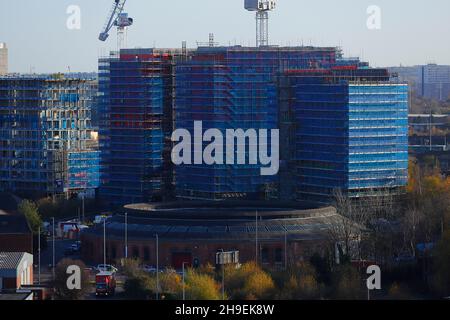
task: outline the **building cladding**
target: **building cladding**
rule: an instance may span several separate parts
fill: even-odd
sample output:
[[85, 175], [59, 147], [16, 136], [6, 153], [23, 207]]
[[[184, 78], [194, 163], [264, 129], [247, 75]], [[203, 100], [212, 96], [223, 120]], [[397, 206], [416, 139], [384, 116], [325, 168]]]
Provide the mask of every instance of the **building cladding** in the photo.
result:
[[99, 162], [100, 157], [97, 142], [93, 137], [90, 117], [94, 92], [91, 81], [76, 79], [66, 79], [60, 75], [53, 76], [17, 77], [4, 77], [0, 79], [0, 190], [4, 190], [29, 194], [50, 194], [92, 192], [99, 186]]
[[171, 136], [172, 126], [172, 56], [168, 54], [156, 53], [151, 49], [122, 49], [119, 54], [99, 60], [99, 83], [100, 143], [102, 155], [102, 186], [99, 193], [112, 204], [120, 204], [147, 201], [160, 196], [164, 186], [171, 183], [168, 179], [167, 167], [170, 160], [170, 155], [164, 158], [168, 160], [164, 163], [163, 159], [164, 152], [170, 147], [164, 137]]
[[[260, 48], [237, 47], [199, 47], [189, 60], [176, 64], [175, 126], [193, 132], [194, 121], [202, 121], [203, 129], [217, 128], [223, 132], [227, 129], [278, 129], [278, 112], [277, 89], [273, 78], [277, 71], [292, 68], [328, 67], [336, 63], [336, 48], [320, 48], [302, 47], [278, 48], [274, 47]], [[247, 165], [222, 165], [218, 164], [211, 166], [204, 164], [184, 165], [175, 167], [175, 182], [177, 197], [187, 199], [203, 199], [220, 200], [232, 198], [257, 199], [266, 199], [275, 197], [278, 181], [278, 176], [260, 176], [261, 165], [250, 165], [247, 154]]]
[[0, 76], [8, 74], [8, 49], [6, 43], [0, 42]]
[[[101, 59], [99, 65], [100, 137], [103, 167], [101, 194], [113, 204], [123, 204], [149, 201], [167, 192], [172, 176], [177, 198], [191, 200], [228, 200], [235, 199], [258, 200], [291, 200], [329, 203], [335, 188], [356, 196], [367, 190], [398, 187], [406, 185], [407, 160], [408, 86], [391, 80], [387, 69], [373, 69], [357, 58], [343, 58], [338, 48], [292, 47], [219, 47], [209, 46], [181, 52], [147, 49], [123, 49], [119, 55]], [[170, 139], [173, 129], [186, 129], [193, 135], [195, 122], [201, 122], [203, 132], [209, 129], [218, 129], [224, 134], [226, 129], [280, 129], [280, 170], [277, 176], [261, 176], [261, 165], [249, 164], [249, 156], [246, 152], [246, 164], [183, 164], [170, 168]], [[202, 142], [204, 149], [208, 143]]]
[[295, 132], [292, 143], [296, 147], [293, 159], [295, 172], [292, 176], [295, 180], [296, 200], [320, 203], [330, 203], [335, 190], [339, 189], [353, 197], [358, 197], [375, 190], [400, 187], [407, 184], [408, 152], [408, 85], [390, 82], [388, 72], [384, 69], [345, 67], [335, 67], [330, 70], [291, 70], [284, 73], [281, 77], [284, 81], [283, 89], [288, 97], [289, 110], [295, 124], [291, 129]]

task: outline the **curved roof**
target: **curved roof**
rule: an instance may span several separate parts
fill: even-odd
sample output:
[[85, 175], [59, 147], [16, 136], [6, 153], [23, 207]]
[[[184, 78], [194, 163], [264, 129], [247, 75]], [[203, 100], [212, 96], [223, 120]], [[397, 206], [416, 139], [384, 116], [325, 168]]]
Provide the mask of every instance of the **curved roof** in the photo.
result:
[[[161, 238], [191, 240], [234, 240], [238, 241], [253, 240], [256, 236], [256, 229], [261, 239], [278, 239], [288, 236], [290, 240], [296, 239], [301, 240], [323, 239], [329, 232], [330, 228], [340, 217], [336, 212], [335, 208], [331, 207], [303, 210], [294, 208], [278, 203], [263, 207], [257, 204], [243, 203], [237, 206], [214, 204], [209, 203], [207, 207], [197, 206], [190, 202], [188, 207], [164, 205], [144, 204], [135, 204], [125, 206], [127, 214], [127, 231], [129, 239], [154, 239], [156, 234]], [[125, 214], [121, 213], [107, 221], [107, 238], [123, 239], [125, 232]], [[84, 233], [103, 237], [103, 225], [82, 231]], [[258, 225], [256, 221], [256, 212], [258, 212]]]

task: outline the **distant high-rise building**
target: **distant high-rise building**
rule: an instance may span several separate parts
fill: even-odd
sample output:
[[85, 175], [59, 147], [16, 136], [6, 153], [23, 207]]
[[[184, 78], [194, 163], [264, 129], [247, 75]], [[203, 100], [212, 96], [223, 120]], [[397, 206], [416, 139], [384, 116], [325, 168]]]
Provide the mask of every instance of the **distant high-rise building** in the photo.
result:
[[412, 90], [416, 96], [442, 101], [444, 101], [450, 98], [450, 66], [446, 65], [429, 64], [427, 65], [422, 65], [407, 67], [392, 67], [388, 68], [391, 73], [398, 75], [399, 80], [408, 82]]
[[4, 43], [0, 42], [0, 75], [4, 75], [8, 74], [8, 49], [6, 43]]
[[420, 95], [424, 97], [441, 101], [449, 100], [450, 96], [450, 66], [433, 64], [429, 64], [420, 67]]
[[67, 79], [60, 75], [50, 76], [23, 77], [0, 77], [0, 190], [12, 191], [30, 195], [78, 194], [82, 193], [88, 196], [93, 195], [99, 184], [99, 155], [97, 137], [91, 126], [91, 109], [95, 93], [91, 81], [76, 79]]

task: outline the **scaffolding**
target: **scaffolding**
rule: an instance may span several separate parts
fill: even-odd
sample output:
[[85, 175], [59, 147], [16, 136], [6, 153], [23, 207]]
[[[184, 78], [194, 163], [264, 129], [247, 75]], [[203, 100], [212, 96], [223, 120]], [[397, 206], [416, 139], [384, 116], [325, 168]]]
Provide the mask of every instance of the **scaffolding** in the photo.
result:
[[99, 193], [113, 205], [122, 205], [127, 203], [144, 202], [161, 197], [165, 190], [170, 189], [171, 183], [170, 151], [168, 158], [167, 153], [171, 148], [170, 141], [164, 137], [170, 137], [173, 128], [172, 119], [172, 96], [173, 92], [172, 55], [168, 53], [157, 53], [150, 49], [122, 49], [118, 55], [101, 59], [99, 65], [99, 96], [100, 108], [102, 116], [100, 124], [100, 141], [102, 156], [102, 186]]
[[[42, 194], [47, 195], [79, 193], [98, 187], [99, 180], [94, 178], [99, 169], [99, 155], [92, 137], [91, 114], [93, 97], [95, 92], [93, 81], [76, 79], [66, 79], [61, 75], [57, 76], [25, 77], [13, 76], [0, 78], [0, 151], [0, 189], [10, 191], [31, 194]], [[83, 159], [70, 159], [71, 155], [77, 153], [87, 154], [96, 159], [96, 163], [90, 163], [89, 168], [84, 168], [93, 173], [88, 176], [91, 180], [89, 184], [82, 184], [77, 180], [78, 176], [71, 176], [71, 171], [82, 166]], [[81, 175], [82, 170], [78, 170]]]
[[[293, 68], [309, 68], [313, 66], [327, 68], [336, 63], [336, 48], [295, 47], [283, 48], [274, 47], [254, 48], [238, 47], [199, 47], [190, 60], [178, 63], [176, 67], [176, 87], [175, 118], [176, 128], [183, 128], [193, 133], [194, 121], [202, 121], [204, 130], [215, 128], [224, 131], [228, 129], [269, 129], [278, 129], [279, 114], [277, 96], [277, 89], [274, 78], [278, 71]], [[236, 198], [253, 199], [270, 199], [277, 196], [279, 182], [277, 176], [260, 176], [261, 165], [248, 164], [248, 151], [246, 157], [246, 165], [184, 165], [175, 167], [175, 181], [178, 198], [219, 200]]]
[[293, 144], [295, 148], [295, 165], [296, 197], [298, 201], [328, 204], [332, 201], [334, 191], [338, 189], [352, 197], [360, 197], [376, 190], [390, 190], [405, 186], [407, 182], [408, 156], [408, 88], [406, 84], [392, 82], [386, 69], [358, 69], [357, 65], [351, 66], [342, 64], [329, 70], [291, 70], [282, 74], [279, 81], [285, 83], [282, 89], [283, 95], [289, 97], [284, 100], [284, 104], [289, 105], [295, 121]]

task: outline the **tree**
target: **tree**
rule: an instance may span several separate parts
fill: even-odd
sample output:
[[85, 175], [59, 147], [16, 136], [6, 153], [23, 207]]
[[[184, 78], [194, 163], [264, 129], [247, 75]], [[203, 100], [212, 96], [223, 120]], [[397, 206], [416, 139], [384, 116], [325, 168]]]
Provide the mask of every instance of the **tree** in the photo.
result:
[[[159, 279], [161, 298], [164, 299], [180, 299], [182, 296], [182, 277], [178, 274], [177, 274], [175, 270], [169, 270], [159, 275]], [[156, 278], [156, 274], [154, 277]], [[156, 279], [155, 280], [156, 285]]]
[[344, 263], [351, 260], [351, 254], [354, 252], [355, 244], [360, 242], [363, 228], [369, 219], [367, 207], [360, 204], [362, 202], [354, 201], [340, 190], [334, 190], [334, 205], [338, 214], [335, 218], [335, 221], [330, 226], [328, 230], [329, 234], [329, 239], [333, 248], [338, 244], [340, 263]]
[[23, 200], [19, 205], [18, 208], [19, 212], [25, 216], [27, 220], [33, 234], [37, 235], [39, 231], [39, 228], [43, 227], [42, 226], [42, 221], [38, 211], [38, 209], [35, 203], [31, 201], [27, 200]]
[[274, 295], [275, 286], [273, 281], [269, 274], [261, 270], [261, 271], [251, 274], [245, 283], [244, 290], [247, 299], [252, 300], [260, 300], [269, 299]]
[[[55, 298], [59, 300], [83, 300], [89, 292], [90, 290], [89, 274], [86, 270], [86, 266], [82, 261], [69, 259], [62, 259], [57, 265], [55, 269], [55, 280], [54, 284], [55, 290]], [[71, 266], [77, 266], [80, 271], [80, 289], [72, 289], [68, 287], [68, 280], [71, 275], [72, 274], [68, 274], [68, 268]]]
[[411, 293], [409, 289], [405, 286], [401, 284], [397, 283], [393, 283], [390, 287], [388, 291], [388, 299], [395, 300], [409, 300], [413, 298]]
[[348, 264], [337, 267], [335, 274], [335, 277], [333, 283], [333, 294], [334, 298], [342, 300], [357, 300], [362, 298], [363, 294], [362, 288], [363, 280], [360, 275], [357, 269]]
[[124, 284], [124, 293], [127, 298], [137, 300], [147, 300], [153, 297], [155, 287], [155, 283], [151, 277], [143, 273], [138, 273], [140, 274], [135, 274], [128, 277], [127, 278]]
[[450, 296], [450, 272], [449, 274], [450, 266], [450, 231], [447, 231], [443, 237], [434, 250], [435, 263], [433, 281], [433, 287], [435, 292], [443, 297], [444, 296]]
[[275, 285], [273, 280], [269, 274], [262, 270], [259, 266], [252, 262], [243, 265], [239, 268], [232, 266], [227, 266], [225, 269], [225, 288], [230, 294], [232, 299], [267, 299], [271, 297], [275, 294]]
[[188, 269], [186, 276], [186, 289], [186, 298], [190, 300], [221, 300], [220, 286], [211, 276], [204, 274], [198, 273], [192, 269]]
[[127, 259], [122, 259], [122, 266], [124, 274], [128, 277], [134, 277], [144, 272], [139, 267], [141, 263], [139, 259], [129, 258]]

